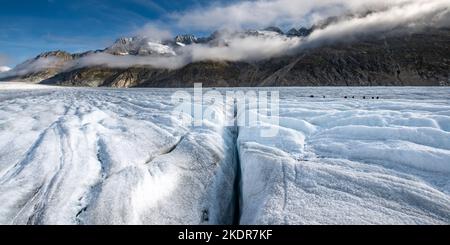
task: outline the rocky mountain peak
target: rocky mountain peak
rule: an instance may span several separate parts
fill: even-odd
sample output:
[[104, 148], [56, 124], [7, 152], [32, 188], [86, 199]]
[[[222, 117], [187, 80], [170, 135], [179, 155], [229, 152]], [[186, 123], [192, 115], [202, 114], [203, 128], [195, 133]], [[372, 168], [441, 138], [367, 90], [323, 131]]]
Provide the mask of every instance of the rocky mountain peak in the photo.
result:
[[290, 37], [295, 36], [300, 37], [304, 37], [308, 36], [312, 33], [313, 29], [312, 28], [308, 28], [302, 27], [301, 28], [297, 30], [298, 29], [293, 28], [289, 30], [286, 34], [286, 35]]
[[282, 35], [285, 33], [278, 27], [272, 26], [265, 28], [264, 31], [269, 31], [278, 33]]
[[168, 55], [173, 56], [171, 55], [176, 55], [172, 48], [170, 46], [148, 38], [135, 36], [136, 37], [128, 37], [119, 38], [114, 44], [109, 47], [105, 49], [105, 52], [110, 54], [122, 56], [127, 55], [152, 56], [152, 55], [156, 56], [161, 55], [165, 56]]
[[114, 44], [119, 44], [123, 45], [131, 43], [133, 40], [133, 38], [125, 37], [121, 37], [117, 39]]
[[299, 36], [303, 36], [304, 37], [308, 36], [314, 31], [312, 30], [314, 29], [310, 28], [301, 27], [298, 31]]
[[285, 34], [288, 36], [298, 36], [300, 35], [298, 30], [294, 28], [292, 28]]
[[187, 45], [195, 43], [197, 43], [198, 40], [196, 36], [191, 34], [185, 34], [183, 35], [177, 35], [174, 40], [177, 43], [181, 43]]
[[35, 58], [35, 59], [46, 58], [54, 57], [63, 59], [67, 60], [72, 59], [72, 54], [69, 53], [65, 51], [59, 50], [55, 50], [57, 51], [51, 51], [42, 53]]

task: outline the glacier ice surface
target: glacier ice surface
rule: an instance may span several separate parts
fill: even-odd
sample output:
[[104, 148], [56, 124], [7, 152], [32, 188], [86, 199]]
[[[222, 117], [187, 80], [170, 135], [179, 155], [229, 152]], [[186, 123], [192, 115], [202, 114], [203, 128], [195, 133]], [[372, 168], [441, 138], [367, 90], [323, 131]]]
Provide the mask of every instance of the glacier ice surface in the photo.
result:
[[[175, 89], [110, 89], [64, 88], [16, 83], [0, 83], [0, 224], [301, 224], [450, 224], [450, 88], [275, 88], [281, 95], [278, 125], [263, 125], [278, 129], [278, 136], [270, 138], [261, 137], [262, 126], [225, 127], [216, 122], [206, 122], [200, 127], [187, 126], [172, 114], [175, 105], [168, 99]], [[222, 103], [215, 110], [220, 120], [224, 120]], [[362, 99], [362, 96], [380, 96], [380, 100]]]

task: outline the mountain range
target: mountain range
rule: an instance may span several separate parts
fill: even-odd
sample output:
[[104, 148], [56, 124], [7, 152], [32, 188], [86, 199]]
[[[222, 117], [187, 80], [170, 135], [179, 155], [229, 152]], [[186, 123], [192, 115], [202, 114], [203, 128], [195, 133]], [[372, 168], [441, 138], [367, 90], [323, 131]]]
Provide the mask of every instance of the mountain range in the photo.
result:
[[[221, 47], [228, 48], [234, 45], [233, 40], [246, 40], [245, 44], [252, 48], [252, 40], [269, 42], [296, 43], [306, 41], [316, 30], [320, 30], [333, 21], [329, 20], [311, 27], [293, 28], [285, 32], [277, 27], [269, 27], [262, 30], [232, 31], [217, 31], [207, 37], [197, 37], [191, 34], [179, 35], [172, 39], [161, 41], [141, 36], [120, 38], [113, 44], [105, 49], [74, 54], [62, 51], [53, 51], [44, 53], [17, 66], [11, 70], [0, 74], [0, 80], [21, 80], [38, 83], [74, 86], [143, 87], [191, 87], [195, 82], [202, 82], [205, 87], [220, 86], [383, 86], [404, 86], [408, 85], [421, 86], [450, 86], [450, 27], [430, 27], [413, 30], [391, 29], [387, 31], [365, 34], [349, 40], [343, 39], [317, 43], [304, 48], [290, 48], [273, 55], [254, 58], [197, 58], [198, 49], [210, 52], [208, 48], [221, 51]], [[263, 53], [271, 50], [262, 50]], [[185, 55], [188, 51], [190, 56]]]

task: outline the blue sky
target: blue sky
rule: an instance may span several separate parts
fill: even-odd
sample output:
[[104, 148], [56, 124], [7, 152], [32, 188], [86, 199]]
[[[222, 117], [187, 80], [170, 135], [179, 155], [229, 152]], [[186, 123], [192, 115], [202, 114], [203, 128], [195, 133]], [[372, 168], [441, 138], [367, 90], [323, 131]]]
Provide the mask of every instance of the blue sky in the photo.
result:
[[[104, 48], [118, 37], [130, 35], [147, 23], [164, 23], [170, 14], [215, 4], [210, 0], [83, 0], [0, 0], [0, 65], [6, 65], [13, 66], [44, 51], [61, 49], [71, 52], [80, 52], [88, 50]], [[171, 31], [175, 33], [180, 32], [188, 32], [192, 30], [178, 30], [174, 27]]]

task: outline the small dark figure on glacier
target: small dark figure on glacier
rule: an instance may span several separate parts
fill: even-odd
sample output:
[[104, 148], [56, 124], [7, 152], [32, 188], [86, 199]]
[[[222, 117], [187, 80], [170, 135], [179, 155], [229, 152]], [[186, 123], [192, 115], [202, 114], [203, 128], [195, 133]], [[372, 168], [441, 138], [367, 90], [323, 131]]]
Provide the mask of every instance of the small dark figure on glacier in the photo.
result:
[[202, 221], [204, 222], [208, 222], [209, 220], [209, 214], [208, 210], [203, 210], [202, 213]]

